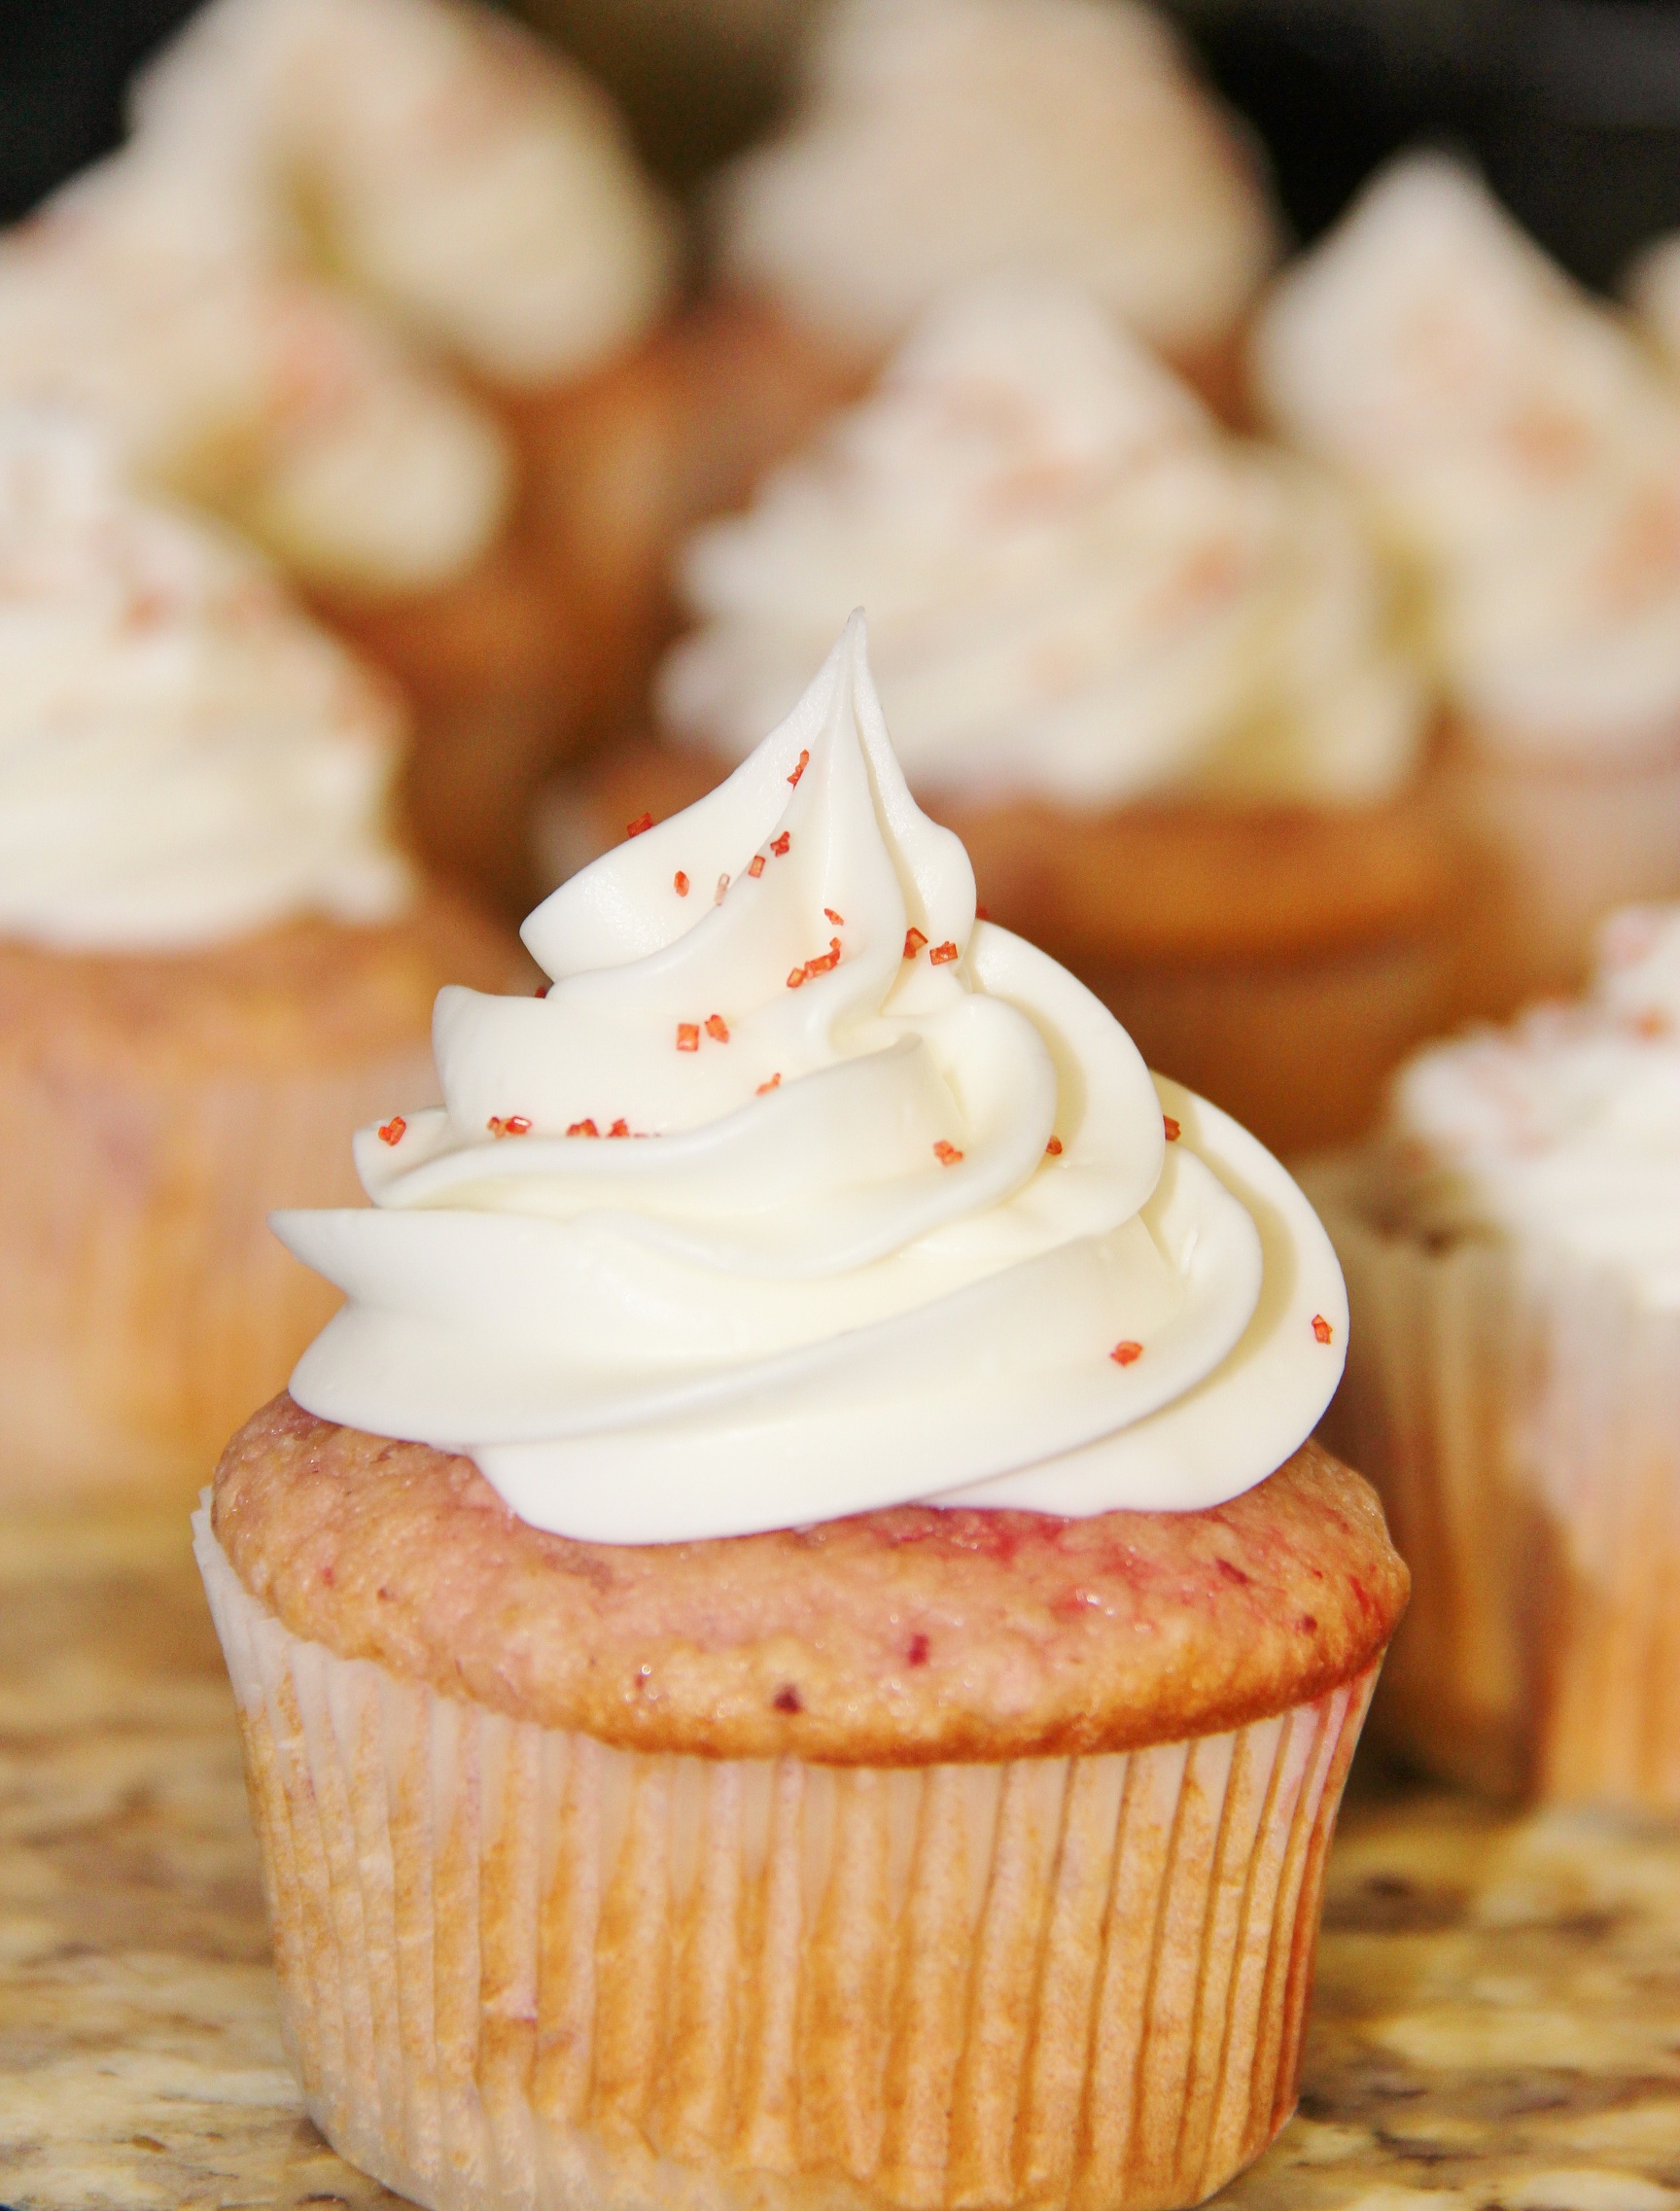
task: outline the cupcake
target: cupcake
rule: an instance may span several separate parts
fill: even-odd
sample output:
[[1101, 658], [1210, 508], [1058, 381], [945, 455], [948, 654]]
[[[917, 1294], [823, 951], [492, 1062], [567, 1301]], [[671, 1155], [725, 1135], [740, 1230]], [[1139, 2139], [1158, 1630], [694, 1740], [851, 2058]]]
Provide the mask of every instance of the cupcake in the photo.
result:
[[1384, 171], [1331, 238], [1285, 276], [1256, 328], [1257, 387], [1268, 413], [1295, 441], [1349, 474], [1413, 578], [1423, 649], [1452, 711], [1454, 806], [1483, 848], [1490, 891], [1467, 933], [1463, 1000], [1472, 1011], [1502, 1012], [1539, 991], [1577, 986], [1585, 976], [1593, 926], [1617, 902], [1680, 893], [1680, 393], [1610, 310], [1588, 299], [1517, 229], [1471, 173], [1442, 157], [1413, 157]]
[[764, 485], [751, 512], [707, 525], [683, 548], [681, 582], [699, 626], [674, 649], [658, 681], [666, 751], [623, 749], [555, 799], [553, 871], [607, 845], [642, 811], [661, 815], [715, 783], [797, 698], [801, 673], [856, 597], [871, 606], [877, 668], [910, 786], [972, 851], [987, 911], [1075, 968], [1126, 1023], [1152, 1065], [1171, 1066], [1282, 1149], [1355, 1135], [1370, 1122], [1385, 1072], [1444, 1017], [1451, 866], [1423, 768], [1428, 727], [1419, 682], [1392, 647], [1386, 585], [1344, 493], [1311, 465], [1225, 435], [1190, 393], [1084, 295], [1045, 279], [993, 278], [955, 294], [923, 320], [872, 394]]
[[272, 1249], [263, 1211], [281, 1199], [332, 1202], [346, 1192], [337, 1128], [426, 1076], [430, 1004], [441, 977], [469, 969], [485, 983], [508, 980], [514, 957], [496, 932], [419, 882], [385, 825], [401, 718], [389, 691], [290, 609], [262, 563], [218, 530], [122, 491], [92, 436], [67, 422], [16, 410], [0, 415], [0, 1495], [200, 1483], [243, 1400], [277, 1385], [332, 1306], [320, 1284]]
[[766, 304], [858, 378], [887, 354], [933, 300], [954, 285], [1001, 270], [1045, 272], [1081, 285], [1221, 404], [1236, 401], [1237, 333], [1278, 250], [1278, 233], [1252, 145], [1188, 71], [1175, 35], [1147, 8], [1084, 0], [839, 0], [811, 49], [803, 97], [783, 136], [744, 157], [720, 183], [716, 211], [718, 277], [761, 321]]
[[197, 1527], [198, 1554], [238, 1697], [289, 2042], [311, 2113], [341, 2153], [417, 2200], [463, 2207], [635, 2202], [1190, 2205], [1257, 2155], [1292, 2110], [1326, 1844], [1362, 1711], [1406, 1588], [1369, 1489], [1306, 1438], [1341, 1370], [1346, 1314], [1334, 1254], [1297, 1188], [1252, 1138], [1192, 1094], [1152, 1077], [1113, 1017], [1049, 958], [977, 916], [962, 846], [916, 809], [889, 746], [855, 623], [795, 711], [718, 792], [603, 859], [529, 917], [526, 940], [555, 980], [542, 1000], [444, 993], [436, 1029], [445, 1106], [355, 1140], [370, 1208], [277, 1215], [282, 1240], [348, 1293], [280, 1397], [234, 1437]]
[[1492, 1789], [1675, 1809], [1680, 1804], [1680, 1675], [1675, 1593], [1680, 1587], [1680, 907], [1627, 909], [1606, 925], [1597, 978], [1584, 1002], [1536, 1006], [1507, 1031], [1480, 1030], [1423, 1052], [1397, 1078], [1385, 1130], [1364, 1152], [1325, 1165], [1310, 1181], [1348, 1273], [1355, 1350], [1326, 1432], [1377, 1480], [1419, 1594], [1385, 1684], [1385, 1729], [1424, 1768]]
[[527, 35], [486, 12], [426, 0], [221, 0], [198, 16], [135, 86], [130, 145], [69, 187], [0, 247], [0, 388], [15, 397], [67, 399], [105, 422], [138, 475], [217, 509], [265, 544], [316, 596], [320, 611], [403, 682], [419, 717], [412, 808], [423, 840], [448, 860], [505, 860], [523, 796], [621, 678], [614, 653], [640, 628], [664, 548], [663, 516], [635, 509], [636, 539], [613, 497], [648, 443], [643, 351], [669, 294], [673, 237], [599, 93]]

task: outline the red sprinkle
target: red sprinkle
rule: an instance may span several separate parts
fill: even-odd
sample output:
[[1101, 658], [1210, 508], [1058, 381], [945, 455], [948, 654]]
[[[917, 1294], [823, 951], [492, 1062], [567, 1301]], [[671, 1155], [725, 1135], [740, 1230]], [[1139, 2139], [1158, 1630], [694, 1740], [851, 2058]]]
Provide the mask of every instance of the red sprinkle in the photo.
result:
[[762, 875], [766, 863], [764, 856], [760, 854], [754, 856], [749, 866], [748, 873], [750, 877], [756, 879]]
[[927, 936], [918, 928], [912, 927], [906, 932], [903, 956], [906, 960], [913, 960], [928, 942]]
[[947, 1166], [960, 1162], [965, 1156], [962, 1152], [945, 1140], [937, 1140], [931, 1147], [942, 1165]]
[[928, 1663], [930, 1645], [928, 1636], [923, 1632], [918, 1632], [911, 1637], [906, 1654], [908, 1665], [913, 1667], [919, 1667]]
[[990, 917], [989, 911], [985, 906], [976, 904], [976, 920], [989, 921]]
[[1163, 1115], [1166, 1141], [1170, 1142], [1179, 1141], [1181, 1134], [1181, 1125], [1177, 1119], [1168, 1115]]
[[930, 964], [935, 965], [954, 963], [959, 957], [959, 948], [953, 940], [947, 940], [933, 948], [929, 954]]
[[1315, 1314], [1312, 1318], [1312, 1325], [1314, 1336], [1317, 1342], [1322, 1345], [1329, 1345], [1333, 1338], [1333, 1326], [1321, 1314]]
[[1117, 1344], [1108, 1356], [1121, 1367], [1127, 1367], [1134, 1363], [1142, 1355], [1143, 1346], [1137, 1341], [1127, 1340]]
[[1050, 1156], [1058, 1156], [1062, 1155], [1064, 1148], [1062, 1141], [1054, 1135], [1047, 1141], [1046, 1153]]
[[718, 1042], [728, 1042], [730, 1034], [726, 1024], [720, 1015], [714, 1013], [707, 1017], [704, 1026], [706, 1035]]
[[690, 884], [687, 874], [683, 871], [678, 870], [673, 878], [674, 890], [678, 895], [685, 897], [689, 894]]
[[534, 994], [535, 998], [539, 1000], [545, 999], [552, 986], [550, 982], [545, 982], [538, 987]]
[[653, 825], [653, 818], [650, 812], [646, 812], [627, 825], [625, 834], [627, 838], [633, 838], [650, 829]]
[[783, 832], [771, 841], [770, 848], [771, 853], [778, 857], [786, 857], [790, 845], [790, 835], [787, 832]]
[[620, 1118], [613, 1121], [609, 1130], [608, 1137], [613, 1139], [625, 1139], [630, 1137], [631, 1133], [627, 1120]]
[[782, 1078], [779, 1070], [763, 1083], [757, 1086], [756, 1095], [763, 1095], [776, 1089], [780, 1084]]
[[677, 1029], [677, 1036], [676, 1047], [679, 1052], [697, 1052], [699, 1048], [700, 1025], [696, 1023], [679, 1023]]
[[836, 928], [844, 926], [844, 918], [833, 909], [825, 907], [823, 910], [824, 916]]
[[808, 750], [802, 749], [800, 753], [796, 766], [787, 779], [790, 786], [797, 786], [809, 762], [810, 755]]
[[780, 1687], [772, 1701], [775, 1709], [788, 1714], [798, 1714], [803, 1708], [802, 1702], [796, 1687], [790, 1683]]
[[569, 1137], [599, 1138], [600, 1132], [592, 1117], [569, 1125], [567, 1132]]
[[393, 1146], [400, 1142], [406, 1130], [406, 1122], [402, 1116], [397, 1115], [386, 1123], [380, 1126], [377, 1133], [381, 1141], [387, 1144]]

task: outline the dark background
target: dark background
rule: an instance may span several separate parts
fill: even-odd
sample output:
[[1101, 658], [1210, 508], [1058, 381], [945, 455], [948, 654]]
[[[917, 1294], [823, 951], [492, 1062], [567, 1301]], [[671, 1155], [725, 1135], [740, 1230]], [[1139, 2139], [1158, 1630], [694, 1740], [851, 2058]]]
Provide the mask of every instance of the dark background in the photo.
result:
[[[1680, 223], [1680, 0], [1175, 0], [1173, 10], [1201, 52], [1206, 68], [1265, 139], [1286, 213], [1303, 241], [1331, 223], [1363, 177], [1389, 152], [1421, 138], [1471, 151], [1507, 203], [1566, 264], [1591, 283], [1610, 284], [1637, 244]], [[521, 12], [542, 21], [614, 88], [652, 165], [680, 190], [692, 186], [715, 161], [774, 119], [802, 5], [796, 0], [521, 0]], [[0, 0], [0, 219], [15, 220], [58, 181], [120, 140], [122, 85], [135, 64], [192, 9], [192, 0]]]

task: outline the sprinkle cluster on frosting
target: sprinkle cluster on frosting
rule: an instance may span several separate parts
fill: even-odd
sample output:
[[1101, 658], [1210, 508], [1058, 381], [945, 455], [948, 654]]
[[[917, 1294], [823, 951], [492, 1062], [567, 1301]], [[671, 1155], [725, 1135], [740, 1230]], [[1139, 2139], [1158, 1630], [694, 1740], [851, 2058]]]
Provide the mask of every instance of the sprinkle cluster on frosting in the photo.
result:
[[1451, 693], [1487, 742], [1512, 749], [1635, 755], [1673, 745], [1680, 720], [1680, 393], [1610, 310], [1592, 303], [1524, 237], [1470, 172], [1442, 157], [1413, 157], [1380, 175], [1335, 234], [1281, 280], [1256, 333], [1258, 385], [1274, 418], [1301, 444], [1347, 471], [1368, 495], [1421, 585], [1430, 651]]
[[662, 675], [661, 705], [672, 729], [739, 758], [794, 700], [824, 642], [859, 591], [870, 606], [877, 667], [906, 771], [918, 787], [980, 793], [1043, 790], [1063, 802], [1098, 806], [1162, 790], [1335, 803], [1386, 796], [1415, 767], [1425, 725], [1419, 683], [1389, 646], [1385, 586], [1347, 494], [1312, 465], [1224, 435], [1192, 396], [1085, 295], [1048, 279], [995, 278], [962, 289], [925, 317], [873, 394], [764, 484], [751, 512], [704, 527], [684, 548], [682, 583], [702, 627], [675, 649]]
[[916, 1498], [1081, 1514], [1126, 1505], [1195, 1507], [1233, 1495], [1270, 1474], [1308, 1434], [1336, 1384], [1347, 1334], [1342, 1281], [1324, 1234], [1283, 1170], [1213, 1107], [1151, 1077], [1114, 1018], [1063, 968], [975, 914], [973, 874], [960, 842], [916, 809], [887, 740], [856, 619], [795, 712], [728, 781], [684, 814], [636, 832], [540, 906], [523, 933], [553, 983], [532, 1000], [442, 993], [435, 1033], [444, 1106], [394, 1116], [357, 1137], [357, 1162], [373, 1210], [276, 1215], [289, 1247], [346, 1290], [348, 1303], [298, 1366], [292, 1393], [321, 1418], [470, 1453], [516, 1512], [536, 1525], [607, 1541], [657, 1541], [788, 1526]]
[[1277, 254], [1277, 234], [1246, 146], [1187, 73], [1172, 34], [1144, 7], [1085, 0], [840, 0], [813, 53], [807, 100], [787, 137], [747, 157], [726, 181], [720, 206], [724, 264], [737, 280], [771, 291], [805, 324], [865, 353], [885, 347], [949, 284], [1000, 268], [1044, 269], [1086, 284], [1148, 341], [1185, 356], [1220, 341], [1236, 323]]
[[1505, 1031], [1487, 1031], [1430, 1047], [1396, 1078], [1386, 1141], [1395, 1171], [1393, 1205], [1402, 1223], [1428, 1236], [1501, 1233], [1620, 1275], [1651, 1305], [1680, 1309], [1680, 906], [1627, 908], [1605, 924], [1597, 978], [1584, 1002], [1536, 1006]]
[[263, 563], [214, 526], [124, 492], [94, 436], [62, 418], [0, 409], [0, 931], [64, 949], [174, 950], [224, 939], [307, 911], [370, 922], [397, 913], [410, 895], [409, 871], [386, 833], [387, 790], [398, 759], [399, 714], [387, 691], [289, 606]]
[[434, 0], [214, 0], [137, 85], [130, 145], [61, 191], [40, 215], [0, 241], [0, 394], [76, 403], [107, 424], [128, 464], [158, 484], [219, 506], [305, 574], [323, 580], [406, 588], [453, 575], [481, 551], [505, 512], [512, 466], [499, 429], [451, 380], [438, 356], [457, 356], [490, 378], [518, 384], [576, 373], [631, 340], [654, 312], [670, 275], [671, 238], [599, 94], [523, 32], [483, 11]]

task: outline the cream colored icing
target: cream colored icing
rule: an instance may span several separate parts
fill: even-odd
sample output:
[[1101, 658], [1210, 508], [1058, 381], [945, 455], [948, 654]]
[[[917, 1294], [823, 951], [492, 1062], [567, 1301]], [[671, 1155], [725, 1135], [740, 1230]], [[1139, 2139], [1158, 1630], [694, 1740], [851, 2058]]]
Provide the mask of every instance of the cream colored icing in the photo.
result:
[[1505, 1031], [1486, 1030], [1429, 1048], [1396, 1078], [1387, 1136], [1391, 1212], [1404, 1225], [1432, 1236], [1499, 1235], [1614, 1273], [1651, 1306], [1680, 1309], [1680, 906], [1623, 909], [1604, 926], [1598, 972], [1589, 997], [1577, 1005], [1537, 1005]]
[[806, 99], [786, 136], [746, 157], [724, 182], [718, 205], [721, 261], [732, 278], [779, 296], [801, 322], [863, 352], [884, 349], [947, 285], [1000, 268], [1046, 269], [1088, 286], [1146, 339], [1174, 353], [1200, 353], [1227, 337], [1276, 257], [1278, 239], [1249, 148], [1187, 72], [1172, 32], [1144, 7], [1089, 0], [839, 0], [813, 50]]
[[525, 34], [486, 13], [426, 0], [218, 0], [153, 66], [135, 93], [136, 132], [127, 149], [72, 182], [38, 217], [0, 239], [0, 397], [70, 403], [104, 423], [129, 468], [157, 485], [219, 508], [313, 581], [376, 589], [419, 589], [463, 572], [484, 549], [507, 514], [514, 461], [499, 426], [448, 374], [439, 348], [511, 383], [575, 375], [630, 342], [657, 308], [670, 269], [669, 228], [631, 165], [597, 96]]
[[1385, 586], [1346, 494], [1313, 466], [1224, 435], [1194, 398], [1087, 297], [1051, 279], [997, 278], [962, 289], [927, 315], [869, 398], [832, 422], [812, 449], [767, 479], [750, 512], [706, 525], [682, 551], [682, 588], [700, 628], [675, 648], [660, 677], [661, 712], [673, 732], [740, 758], [798, 696], [809, 668], [856, 597], [870, 605], [876, 668], [904, 769], [916, 787], [992, 796], [1029, 790], [1086, 807], [1166, 791], [1327, 803], [1374, 801], [1400, 787], [1416, 767], [1425, 729], [1420, 684], [1389, 646]]
[[311, 911], [358, 922], [387, 919], [407, 902], [411, 877], [386, 831], [387, 790], [397, 761], [398, 714], [384, 690], [287, 605], [265, 567], [243, 546], [199, 520], [125, 493], [92, 434], [65, 418], [0, 410], [0, 931], [62, 949], [178, 950], [214, 942]]
[[1302, 446], [1347, 471], [1368, 496], [1418, 579], [1431, 655], [1448, 691], [1487, 744], [1519, 752], [1632, 756], [1680, 742], [1680, 396], [1613, 313], [1589, 301], [1519, 230], [1470, 171], [1438, 155], [1403, 158], [1378, 177], [1335, 234], [1282, 278], [1255, 332], [1258, 390], [1274, 420]]
[[445, 1106], [360, 1132], [355, 1154], [372, 1210], [276, 1214], [287, 1246], [345, 1290], [348, 1302], [297, 1366], [292, 1393], [321, 1417], [469, 1453], [520, 1517], [579, 1538], [647, 1543], [794, 1525], [913, 1498], [1087, 1515], [1124, 1505], [1199, 1508], [1261, 1481], [1310, 1433], [1342, 1370], [1347, 1312], [1336, 1259], [1307, 1202], [1276, 1162], [1214, 1107], [1150, 1076], [1123, 1030], [1074, 978], [1021, 940], [975, 918], [973, 872], [961, 843], [914, 806], [888, 742], [856, 617], [795, 711], [727, 782], [687, 811], [630, 839], [561, 887], [525, 924], [525, 942], [554, 982], [541, 1000], [443, 992], [434, 1036]]

